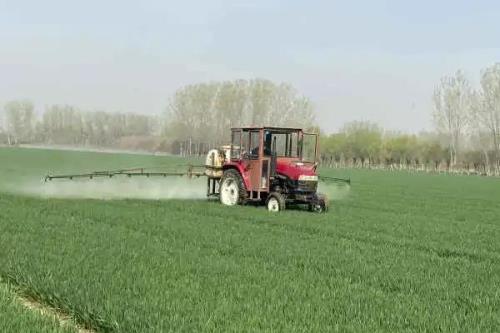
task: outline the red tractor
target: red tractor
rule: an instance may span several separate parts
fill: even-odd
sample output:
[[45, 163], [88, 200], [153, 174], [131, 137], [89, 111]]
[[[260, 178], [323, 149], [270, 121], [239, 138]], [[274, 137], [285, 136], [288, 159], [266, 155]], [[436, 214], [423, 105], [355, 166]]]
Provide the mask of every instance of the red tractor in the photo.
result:
[[[258, 127], [231, 128], [231, 145], [220, 151], [213, 151], [207, 156], [208, 196], [219, 196], [222, 204], [227, 205], [243, 204], [250, 202], [265, 203], [269, 211], [277, 212], [283, 210], [290, 204], [306, 204], [311, 211], [322, 212], [326, 211], [328, 207], [328, 202], [324, 195], [317, 193], [318, 181], [317, 169], [318, 141], [318, 135], [305, 133], [299, 128]], [[219, 153], [219, 159], [214, 155]]]

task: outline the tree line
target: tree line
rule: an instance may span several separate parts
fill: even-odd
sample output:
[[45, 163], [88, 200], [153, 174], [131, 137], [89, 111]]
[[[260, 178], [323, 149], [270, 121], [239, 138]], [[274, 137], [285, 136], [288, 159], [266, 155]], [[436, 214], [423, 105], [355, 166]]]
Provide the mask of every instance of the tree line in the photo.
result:
[[346, 125], [337, 133], [322, 137], [322, 162], [328, 166], [407, 169], [434, 171], [462, 172], [486, 175], [500, 175], [500, 62], [481, 71], [479, 87], [474, 88], [461, 70], [450, 76], [444, 76], [436, 86], [432, 98], [432, 113], [435, 129], [434, 133], [422, 133], [418, 135], [388, 132], [376, 124], [368, 122], [352, 122]]
[[46, 107], [41, 115], [35, 114], [33, 102], [25, 100], [15, 100], [7, 103], [4, 107], [3, 124], [0, 128], [0, 142], [10, 145], [29, 144], [90, 146], [103, 147], [116, 145], [125, 138], [135, 138], [139, 141], [141, 137], [148, 137], [152, 135], [158, 135], [161, 130], [158, 116], [99, 111], [84, 111], [69, 105], [54, 105]]
[[[452, 171], [448, 149], [443, 144], [443, 137], [436, 133], [407, 134], [387, 131], [375, 123], [354, 121], [346, 124], [338, 133], [327, 135], [321, 135], [321, 161], [324, 166], [347, 168], [376, 168], [403, 170], [439, 171]], [[466, 155], [464, 167], [460, 171], [468, 170], [480, 173], [486, 172], [485, 166], [481, 162], [476, 155]]]
[[[3, 109], [3, 124], [0, 128], [0, 143], [9, 144], [29, 143], [60, 144], [84, 146], [113, 146], [125, 142], [128, 148], [138, 148], [137, 141], [146, 141], [142, 149], [166, 151], [176, 154], [203, 154], [209, 149], [229, 142], [229, 128], [249, 125], [296, 126], [304, 128], [318, 128], [312, 102], [287, 83], [276, 83], [262, 79], [253, 79], [193, 84], [180, 88], [171, 98], [164, 114], [152, 116], [100, 111], [83, 111], [75, 107], [66, 105], [47, 106], [41, 115], [37, 115], [31, 102], [23, 100], [8, 102]], [[474, 89], [462, 71], [442, 78], [435, 88], [431, 98], [433, 107], [432, 114], [436, 131], [414, 135], [386, 131], [379, 125], [369, 122], [353, 122], [346, 124], [336, 133], [321, 136], [321, 159], [323, 164], [330, 166], [459, 171], [486, 174], [500, 174], [500, 64], [495, 64], [480, 71], [480, 85]]]
[[159, 149], [182, 154], [201, 154], [212, 148], [228, 142], [230, 128], [247, 125], [302, 126], [308, 127], [314, 125], [314, 112], [312, 103], [307, 97], [300, 95], [296, 89], [287, 83], [278, 84], [263, 79], [203, 83], [190, 85], [181, 88], [172, 96], [164, 115], [150, 116], [99, 111], [86, 112], [72, 106], [64, 105], [55, 105], [47, 107], [41, 115], [35, 115], [33, 103], [24, 100], [12, 101], [4, 106], [4, 124], [0, 128], [0, 142], [7, 144], [35, 143], [104, 146], [112, 146], [126, 138], [135, 137], [149, 137], [158, 144], [150, 149]]

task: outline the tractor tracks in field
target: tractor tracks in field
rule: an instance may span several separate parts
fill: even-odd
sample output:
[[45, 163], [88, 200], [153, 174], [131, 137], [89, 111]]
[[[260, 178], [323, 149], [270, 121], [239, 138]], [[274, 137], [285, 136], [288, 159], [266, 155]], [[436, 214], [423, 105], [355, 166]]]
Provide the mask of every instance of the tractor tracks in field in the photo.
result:
[[58, 322], [61, 327], [69, 327], [76, 330], [79, 333], [97, 333], [94, 330], [85, 328], [82, 326], [75, 322], [75, 320], [66, 314], [58, 310], [46, 305], [39, 302], [31, 298], [25, 297], [20, 295], [16, 295], [17, 301], [27, 309], [31, 311], [35, 312], [42, 316], [52, 318]]
[[57, 309], [41, 302], [32, 297], [27, 296], [19, 291], [16, 285], [7, 282], [0, 276], [0, 285], [5, 285], [7, 289], [12, 295], [12, 299], [28, 311], [32, 312], [40, 316], [55, 320], [61, 328], [68, 328], [80, 333], [96, 333], [96, 331], [88, 328], [86, 328], [76, 322], [75, 319], [70, 316], [59, 309]]

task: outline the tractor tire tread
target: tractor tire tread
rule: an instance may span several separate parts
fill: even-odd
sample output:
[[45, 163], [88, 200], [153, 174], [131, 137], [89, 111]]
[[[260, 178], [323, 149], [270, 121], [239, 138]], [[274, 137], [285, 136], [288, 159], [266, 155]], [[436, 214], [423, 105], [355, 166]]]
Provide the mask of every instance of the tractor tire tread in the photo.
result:
[[284, 195], [279, 192], [270, 192], [266, 200], [266, 207], [270, 198], [274, 197], [278, 200], [279, 204], [279, 211], [282, 211], [286, 209], [286, 201]]
[[236, 180], [236, 182], [238, 186], [239, 191], [238, 204], [242, 205], [246, 203], [248, 198], [248, 193], [242, 177], [240, 173], [237, 170], [233, 169], [228, 169], [224, 171], [223, 176], [221, 180], [221, 184], [225, 179], [230, 177]]

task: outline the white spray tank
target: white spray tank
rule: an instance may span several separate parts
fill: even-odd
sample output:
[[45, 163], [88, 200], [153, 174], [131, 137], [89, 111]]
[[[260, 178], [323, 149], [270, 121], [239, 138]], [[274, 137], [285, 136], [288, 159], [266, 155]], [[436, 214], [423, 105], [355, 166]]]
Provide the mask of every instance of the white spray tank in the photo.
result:
[[221, 178], [223, 173], [222, 168], [224, 161], [224, 153], [221, 151], [217, 149], [213, 149], [208, 152], [205, 162], [205, 173], [208, 177], [215, 178]]

